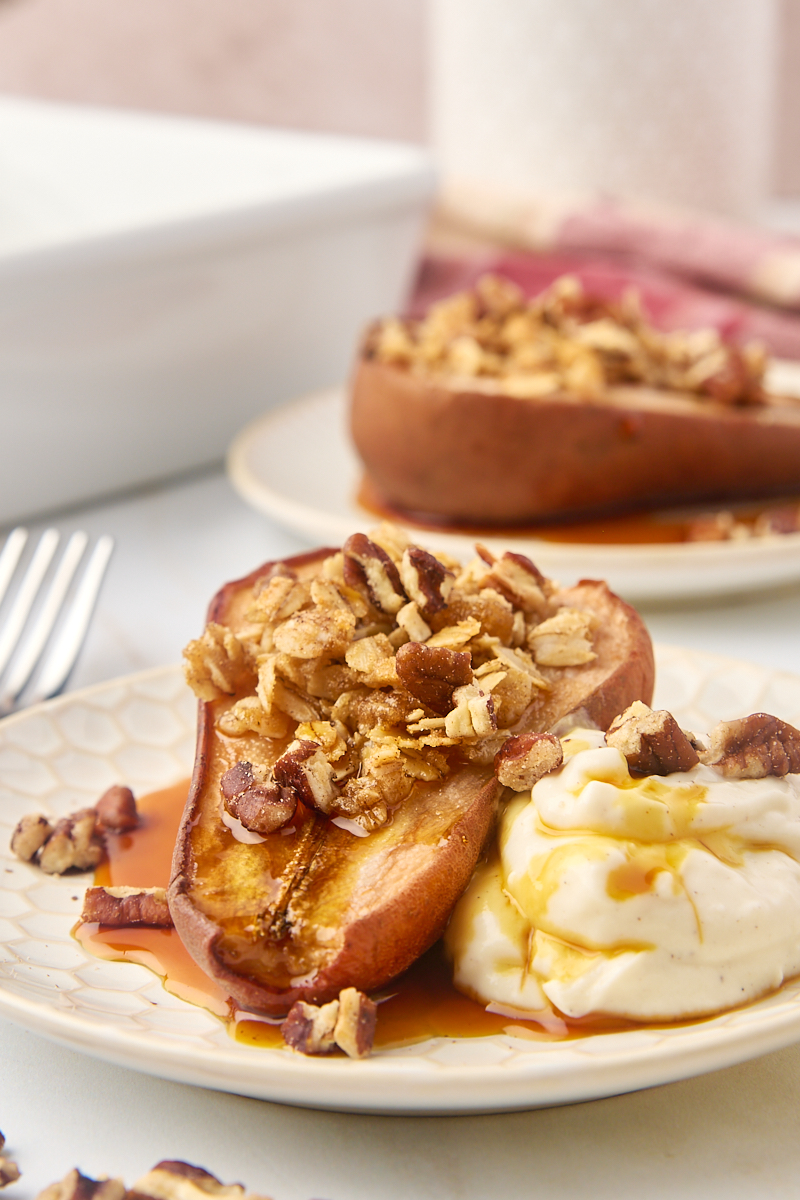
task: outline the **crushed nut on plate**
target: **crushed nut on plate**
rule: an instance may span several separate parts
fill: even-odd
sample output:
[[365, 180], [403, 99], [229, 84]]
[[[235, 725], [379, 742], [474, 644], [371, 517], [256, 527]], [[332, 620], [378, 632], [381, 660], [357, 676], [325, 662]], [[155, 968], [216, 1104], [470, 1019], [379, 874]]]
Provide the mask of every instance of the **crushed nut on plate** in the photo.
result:
[[351, 987], [341, 991], [338, 998], [320, 1007], [300, 1001], [294, 1004], [281, 1028], [286, 1044], [305, 1055], [327, 1055], [338, 1047], [353, 1059], [367, 1057], [372, 1051], [377, 1015], [377, 1005], [360, 991]]
[[133, 794], [129, 788], [115, 784], [102, 795], [95, 806], [79, 810], [52, 823], [44, 814], [28, 814], [19, 821], [11, 837], [10, 846], [12, 852], [24, 861], [35, 863], [47, 874], [62, 874], [70, 870], [85, 871], [96, 868], [105, 856], [105, 834], [128, 832], [137, 826], [139, 819]]
[[207, 1200], [208, 1196], [220, 1200], [267, 1200], [269, 1198], [246, 1192], [241, 1184], [224, 1184], [214, 1175], [204, 1169], [179, 1160], [163, 1160], [126, 1190], [123, 1180], [105, 1178], [93, 1179], [83, 1174], [75, 1167], [62, 1179], [41, 1191], [35, 1200]]

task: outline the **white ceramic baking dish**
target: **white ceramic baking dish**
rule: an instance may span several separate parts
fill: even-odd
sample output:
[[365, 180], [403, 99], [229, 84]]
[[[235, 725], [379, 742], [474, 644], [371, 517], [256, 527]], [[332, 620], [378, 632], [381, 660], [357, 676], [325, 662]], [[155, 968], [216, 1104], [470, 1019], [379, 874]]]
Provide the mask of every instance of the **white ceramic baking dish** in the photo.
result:
[[0, 97], [0, 431], [4, 451], [0, 482], [0, 524], [220, 460], [233, 433], [260, 411], [304, 391], [344, 379], [361, 326], [375, 314], [396, 310], [405, 298], [434, 177], [427, 154], [413, 146], [63, 105]]

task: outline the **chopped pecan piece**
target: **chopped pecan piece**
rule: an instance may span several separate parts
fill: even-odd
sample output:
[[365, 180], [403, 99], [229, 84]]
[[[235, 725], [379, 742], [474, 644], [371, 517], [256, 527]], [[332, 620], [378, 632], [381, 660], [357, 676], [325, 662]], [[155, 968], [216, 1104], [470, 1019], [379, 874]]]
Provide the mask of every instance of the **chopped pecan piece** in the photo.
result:
[[281, 1032], [287, 1045], [305, 1055], [317, 1055], [330, 1053], [335, 1047], [334, 1032], [339, 1012], [339, 1003], [338, 998], [320, 1007], [301, 1001], [294, 1003], [281, 1027]]
[[410, 546], [404, 552], [400, 567], [400, 575], [404, 588], [410, 599], [416, 603], [420, 612], [425, 619], [444, 608], [454, 583], [454, 575], [433, 555], [418, 546]]
[[95, 806], [98, 820], [98, 825], [103, 829], [118, 833], [128, 832], [137, 826], [139, 820], [134, 795], [130, 788], [119, 785], [112, 785], [101, 797]]
[[[179, 1160], [163, 1160], [136, 1182], [126, 1195], [125, 1200], [205, 1200], [209, 1196], [221, 1200], [245, 1200], [245, 1188], [240, 1184], [225, 1185], [215, 1176], [204, 1169]], [[255, 1196], [247, 1200], [258, 1200]]]
[[452, 709], [454, 689], [472, 683], [471, 654], [467, 651], [456, 651], [441, 647], [430, 647], [421, 643], [409, 642], [399, 648], [396, 657], [397, 673], [406, 690], [434, 712], [444, 715]]
[[84, 1175], [75, 1167], [62, 1180], [48, 1186], [39, 1193], [36, 1200], [123, 1200], [126, 1190], [122, 1180], [103, 1178], [96, 1180]]
[[32, 861], [53, 832], [53, 827], [43, 814], [29, 814], [21, 818], [14, 831], [10, 843], [10, 848], [15, 855], [25, 861]]
[[330, 1053], [337, 1046], [351, 1058], [363, 1058], [370, 1054], [373, 1046], [377, 1014], [377, 1005], [363, 993], [352, 987], [341, 990], [338, 998], [320, 1007], [300, 1001], [293, 1006], [281, 1027], [281, 1031], [287, 1044], [299, 1052], [310, 1055]]
[[115, 887], [97, 887], [87, 888], [80, 921], [118, 927], [137, 925], [158, 928], [170, 928], [173, 924], [166, 898], [166, 890], [160, 887], [136, 888], [123, 886]]
[[329, 813], [334, 809], [339, 792], [334, 780], [334, 770], [320, 746], [312, 741], [300, 739], [293, 742], [273, 766], [273, 778], [279, 786], [290, 791], [296, 799], [302, 800], [308, 807], [314, 807], [325, 813]]
[[220, 778], [220, 786], [225, 810], [248, 830], [263, 835], [270, 833], [284, 826], [294, 815], [297, 803], [297, 795], [289, 789], [268, 778], [265, 772], [257, 772], [249, 761], [239, 761]]
[[83, 871], [97, 867], [104, 855], [104, 845], [98, 826], [96, 809], [90, 808], [78, 811], [58, 821], [52, 833], [39, 852], [38, 863], [42, 870], [51, 874], [61, 874], [73, 868]]
[[372, 1052], [377, 1016], [377, 1005], [363, 993], [351, 987], [341, 991], [339, 997], [339, 1012], [334, 1030], [334, 1041], [350, 1058], [364, 1058]]
[[484, 586], [494, 588], [515, 606], [526, 613], [538, 613], [546, 608], [545, 585], [545, 578], [532, 561], [524, 554], [507, 551], [497, 560], [486, 547], [477, 546], [478, 552], [485, 562], [491, 566], [491, 571], [484, 577]]
[[697, 752], [686, 733], [682, 730], [673, 716], [666, 710], [653, 711], [641, 701], [635, 701], [628, 709], [614, 719], [605, 737], [607, 745], [620, 750], [625, 757], [630, 768], [642, 774], [655, 775], [665, 775], [691, 769], [699, 760]]
[[357, 533], [348, 538], [343, 547], [344, 561], [344, 579], [348, 585], [366, 593], [374, 606], [387, 614], [394, 615], [406, 602], [407, 598], [404, 592], [397, 567], [384, 549], [368, 538], [365, 534]]
[[494, 758], [495, 772], [501, 784], [519, 792], [530, 789], [538, 779], [561, 766], [563, 759], [563, 749], [559, 738], [553, 734], [528, 732], [508, 738]]
[[710, 734], [708, 748], [700, 753], [700, 760], [728, 778], [762, 778], [800, 772], [800, 731], [775, 717], [764, 713], [755, 713], [741, 719], [719, 723]]

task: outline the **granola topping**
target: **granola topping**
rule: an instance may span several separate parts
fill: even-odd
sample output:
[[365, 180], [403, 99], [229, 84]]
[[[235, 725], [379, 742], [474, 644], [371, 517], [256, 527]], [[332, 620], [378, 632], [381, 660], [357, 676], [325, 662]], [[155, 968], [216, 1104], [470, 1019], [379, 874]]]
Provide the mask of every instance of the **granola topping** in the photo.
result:
[[200, 698], [217, 700], [215, 719], [221, 735], [247, 744], [221, 782], [221, 808], [225, 824], [243, 826], [253, 840], [290, 824], [297, 804], [314, 809], [354, 832], [368, 833], [389, 819], [392, 809], [407, 800], [418, 782], [440, 780], [463, 760], [489, 767], [518, 720], [534, 711], [560, 669], [579, 670], [594, 660], [592, 619], [586, 612], [557, 606], [556, 589], [524, 555], [507, 553], [497, 558], [483, 547], [466, 567], [412, 544], [400, 529], [386, 524], [368, 534], [353, 534], [340, 551], [299, 572], [274, 568], [257, 584], [234, 629], [212, 624], [187, 650], [187, 677]]
[[586, 295], [577, 279], [565, 275], [539, 296], [528, 301], [517, 286], [502, 277], [484, 276], [472, 291], [464, 291], [435, 304], [421, 320], [386, 319], [373, 330], [366, 348], [368, 356], [418, 374], [460, 380], [473, 387], [490, 382], [492, 387], [513, 396], [533, 399], [565, 391], [591, 397], [614, 385], [639, 385], [687, 393], [699, 399], [736, 407], [764, 403], [763, 380], [767, 357], [761, 345], [732, 346], [713, 329], [665, 333], [657, 330], [645, 319], [636, 293], [627, 293], [618, 303]]

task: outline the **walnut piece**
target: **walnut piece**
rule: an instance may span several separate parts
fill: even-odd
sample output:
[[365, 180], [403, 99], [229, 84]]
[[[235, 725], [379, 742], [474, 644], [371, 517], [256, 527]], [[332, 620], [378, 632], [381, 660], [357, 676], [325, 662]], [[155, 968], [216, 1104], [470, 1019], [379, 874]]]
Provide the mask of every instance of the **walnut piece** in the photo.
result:
[[124, 886], [110, 887], [96, 887], [87, 888], [80, 920], [85, 923], [96, 923], [116, 927], [137, 925], [158, 928], [170, 928], [173, 924], [166, 898], [166, 890], [160, 887], [138, 888]]
[[444, 715], [452, 709], [454, 689], [473, 682], [470, 652], [450, 650], [444, 647], [430, 647], [421, 643], [409, 642], [398, 649], [396, 659], [397, 673], [406, 690], [434, 712]]
[[249, 761], [239, 761], [221, 776], [220, 785], [224, 808], [249, 831], [265, 835], [285, 826], [294, 815], [297, 803], [297, 794], [269, 779], [266, 772], [258, 771]]
[[665, 710], [654, 711], [641, 701], [636, 701], [614, 720], [605, 736], [606, 744], [623, 752], [630, 769], [649, 775], [665, 775], [690, 769], [699, 762], [698, 753], [689, 738], [670, 713]]
[[563, 750], [560, 739], [553, 734], [528, 732], [508, 738], [494, 758], [495, 772], [501, 784], [518, 792], [528, 790], [542, 777], [561, 766], [563, 761]]
[[362, 992], [352, 987], [341, 990], [338, 998], [321, 1007], [299, 1001], [293, 1006], [281, 1027], [284, 1039], [291, 1048], [308, 1055], [328, 1054], [338, 1047], [352, 1058], [364, 1058], [370, 1054], [373, 1046], [377, 1015], [377, 1005]]
[[707, 749], [700, 751], [700, 760], [718, 771], [727, 778], [738, 779], [762, 778], [800, 772], [800, 731], [775, 717], [764, 713], [755, 713], [741, 719], [718, 723], [709, 736]]

